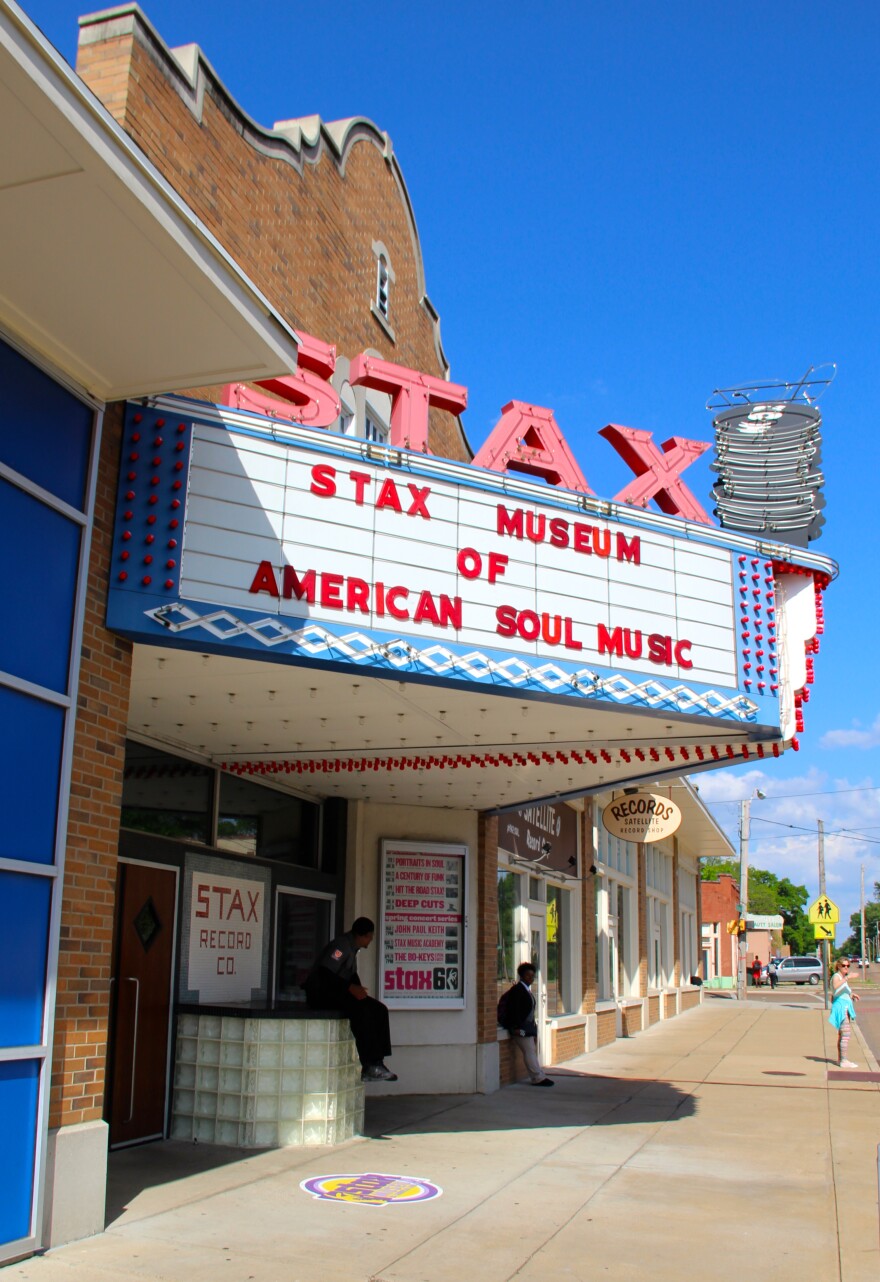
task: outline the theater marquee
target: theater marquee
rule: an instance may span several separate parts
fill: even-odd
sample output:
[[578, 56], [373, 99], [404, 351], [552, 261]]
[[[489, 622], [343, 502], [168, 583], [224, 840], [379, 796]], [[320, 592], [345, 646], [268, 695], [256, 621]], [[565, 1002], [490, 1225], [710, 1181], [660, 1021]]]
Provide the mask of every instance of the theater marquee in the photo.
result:
[[[762, 557], [735, 552], [722, 532], [566, 491], [554, 490], [428, 456], [376, 448], [310, 429], [267, 424], [245, 415], [207, 411], [197, 419], [132, 407], [127, 423], [107, 625], [140, 639], [299, 662], [432, 678], [451, 684], [651, 708], [779, 730], [779, 668], [773, 564]], [[760, 660], [752, 652], [760, 635]]]

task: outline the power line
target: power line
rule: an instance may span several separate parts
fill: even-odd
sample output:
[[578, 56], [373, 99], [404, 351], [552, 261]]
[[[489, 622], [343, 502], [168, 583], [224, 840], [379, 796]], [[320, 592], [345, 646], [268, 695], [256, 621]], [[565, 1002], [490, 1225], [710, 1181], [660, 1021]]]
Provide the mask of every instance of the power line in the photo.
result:
[[[867, 785], [853, 788], [829, 790], [820, 792], [816, 791], [802, 792], [787, 794], [767, 794], [766, 800], [771, 801], [804, 797], [836, 796], [867, 791], [880, 791], [880, 785]], [[739, 805], [742, 799], [725, 799], [727, 800], [706, 801], [706, 806]]]

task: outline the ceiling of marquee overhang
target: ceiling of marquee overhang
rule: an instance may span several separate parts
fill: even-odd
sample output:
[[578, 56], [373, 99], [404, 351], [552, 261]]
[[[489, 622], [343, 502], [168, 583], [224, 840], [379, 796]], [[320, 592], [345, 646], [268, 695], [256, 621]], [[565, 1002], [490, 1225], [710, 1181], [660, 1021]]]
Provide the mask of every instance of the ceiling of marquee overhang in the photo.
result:
[[389, 803], [487, 810], [688, 773], [774, 751], [746, 744], [747, 729], [634, 709], [563, 705], [554, 701], [373, 677], [168, 648], [135, 645], [129, 723], [131, 734], [206, 758], [249, 777], [262, 778], [310, 798], [341, 797]]

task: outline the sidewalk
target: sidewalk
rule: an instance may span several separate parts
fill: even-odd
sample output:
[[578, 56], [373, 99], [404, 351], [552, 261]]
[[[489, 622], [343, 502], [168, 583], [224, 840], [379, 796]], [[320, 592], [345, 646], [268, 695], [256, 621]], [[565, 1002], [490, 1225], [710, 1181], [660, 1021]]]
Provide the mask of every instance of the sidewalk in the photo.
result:
[[[780, 1001], [744, 1003], [708, 995], [701, 1008], [553, 1070], [555, 1090], [515, 1086], [489, 1096], [382, 1098], [367, 1107], [371, 1136], [332, 1148], [279, 1150], [243, 1157], [233, 1150], [221, 1151], [225, 1165], [202, 1169], [219, 1151], [168, 1143], [114, 1154], [106, 1233], [7, 1268], [1, 1282], [380, 1282], [545, 1282], [630, 1281], [646, 1272], [658, 1282], [675, 1282], [697, 1269], [722, 1282], [757, 1273], [776, 1282], [801, 1282], [807, 1275], [828, 1282], [875, 1282], [880, 1275], [877, 1147], [880, 1140], [880, 1083], [829, 1078], [835, 1040], [820, 1003], [787, 993]], [[315, 1200], [298, 1186], [306, 1177], [377, 1171], [431, 1180], [444, 1190], [435, 1200], [379, 1207]], [[850, 1052], [865, 1068], [877, 1069], [857, 1033]]]

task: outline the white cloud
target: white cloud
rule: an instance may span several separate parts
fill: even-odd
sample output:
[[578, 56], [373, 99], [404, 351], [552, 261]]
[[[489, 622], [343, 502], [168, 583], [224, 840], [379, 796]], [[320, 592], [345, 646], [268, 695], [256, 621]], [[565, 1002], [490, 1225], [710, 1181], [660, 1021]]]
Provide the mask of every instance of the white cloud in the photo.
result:
[[854, 720], [850, 729], [839, 729], [827, 731], [820, 739], [820, 746], [824, 748], [845, 748], [870, 749], [880, 745], [880, 714], [868, 729], [863, 728], [858, 720]]
[[696, 775], [691, 778], [712, 814], [737, 847], [739, 842], [740, 802], [759, 788], [767, 797], [752, 800], [749, 857], [750, 866], [765, 869], [807, 887], [810, 901], [818, 896], [818, 819], [824, 821], [824, 846], [827, 893], [840, 909], [841, 923], [837, 930], [838, 943], [850, 935], [849, 918], [859, 907], [861, 870], [864, 865], [865, 899], [874, 898], [874, 883], [880, 880], [880, 792], [870, 775], [857, 780], [834, 776], [813, 768], [801, 775], [780, 779], [751, 766]]

